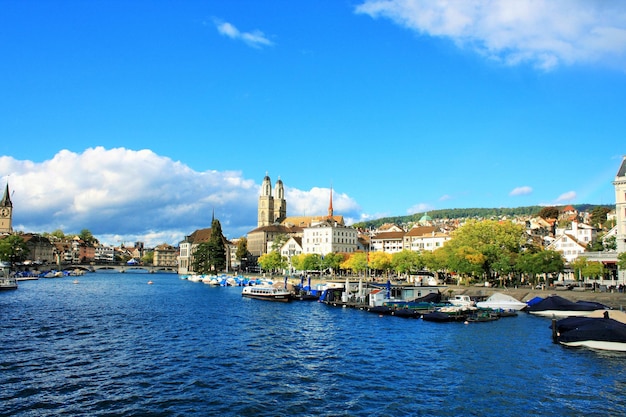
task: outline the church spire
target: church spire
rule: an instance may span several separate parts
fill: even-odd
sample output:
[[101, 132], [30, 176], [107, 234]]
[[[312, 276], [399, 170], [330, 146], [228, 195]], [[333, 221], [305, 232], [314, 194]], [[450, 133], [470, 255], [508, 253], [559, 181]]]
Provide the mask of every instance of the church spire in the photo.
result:
[[9, 186], [7, 181], [2, 201], [1, 199], [0, 203], [0, 207], [12, 207], [12, 203], [10, 197]]
[[328, 211], [328, 217], [331, 218], [333, 217], [333, 202], [332, 189], [332, 185], [331, 183], [330, 194], [330, 199]]

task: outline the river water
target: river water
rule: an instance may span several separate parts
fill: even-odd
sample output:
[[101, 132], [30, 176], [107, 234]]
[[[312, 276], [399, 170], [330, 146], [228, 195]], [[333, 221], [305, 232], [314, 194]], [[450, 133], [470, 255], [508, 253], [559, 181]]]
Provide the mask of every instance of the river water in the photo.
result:
[[310, 302], [275, 303], [241, 298], [241, 287], [215, 287], [183, 280], [172, 274], [93, 273], [77, 278], [44, 279], [19, 282], [19, 290], [0, 292], [0, 416], [487, 416], [626, 416], [626, 355], [567, 348], [551, 343], [550, 320], [525, 314], [488, 323], [436, 323], [386, 316]]

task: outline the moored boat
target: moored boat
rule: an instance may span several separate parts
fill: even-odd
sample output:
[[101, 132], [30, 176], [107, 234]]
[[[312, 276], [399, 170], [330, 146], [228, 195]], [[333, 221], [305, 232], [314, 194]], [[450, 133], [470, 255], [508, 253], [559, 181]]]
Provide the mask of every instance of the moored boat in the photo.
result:
[[287, 302], [291, 301], [291, 293], [285, 289], [282, 289], [269, 286], [246, 286], [248, 287], [243, 287], [242, 294], [243, 297], [251, 298], [255, 299], [272, 301]]
[[553, 322], [553, 335], [554, 341], [562, 345], [572, 347], [585, 347], [593, 349], [626, 352], [626, 324], [610, 318], [607, 311], [603, 317], [569, 317]]
[[497, 292], [486, 299], [485, 301], [477, 302], [476, 306], [480, 308], [486, 308], [506, 310], [515, 310], [519, 311], [527, 307], [527, 304], [521, 301], [520, 301], [509, 295]]
[[419, 310], [411, 308], [397, 308], [392, 311], [392, 315], [399, 317], [406, 318], [420, 318], [422, 314]]
[[573, 302], [557, 295], [552, 295], [528, 307], [527, 310], [530, 314], [546, 317], [562, 317], [585, 316], [599, 310], [609, 310], [609, 307], [600, 303], [587, 301], [581, 301]]
[[448, 299], [447, 301], [451, 304], [455, 306], [467, 308], [473, 307], [475, 306], [475, 302], [467, 295], [454, 295], [454, 296]]
[[17, 289], [18, 287], [17, 281], [15, 277], [8, 276], [8, 277], [4, 276], [0, 276], [0, 290], [10, 290]]

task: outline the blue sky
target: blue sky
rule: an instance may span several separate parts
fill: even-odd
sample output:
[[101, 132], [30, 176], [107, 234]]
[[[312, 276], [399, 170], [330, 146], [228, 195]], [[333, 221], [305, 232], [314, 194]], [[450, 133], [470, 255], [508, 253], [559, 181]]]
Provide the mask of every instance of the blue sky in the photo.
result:
[[149, 244], [176, 243], [199, 227], [209, 227], [213, 209], [228, 238], [241, 236], [256, 227], [256, 209], [260, 184], [267, 171], [273, 181], [284, 180], [290, 216], [325, 214], [332, 183], [335, 211], [349, 222], [447, 208], [491, 207], [616, 202], [612, 182], [626, 150], [626, 3], [598, 1], [419, 1], [415, 0], [249, 1], [3, 1], [0, 7], [0, 176], [13, 190], [14, 229], [29, 232], [61, 230], [75, 234], [85, 227], [106, 243], [141, 240]]

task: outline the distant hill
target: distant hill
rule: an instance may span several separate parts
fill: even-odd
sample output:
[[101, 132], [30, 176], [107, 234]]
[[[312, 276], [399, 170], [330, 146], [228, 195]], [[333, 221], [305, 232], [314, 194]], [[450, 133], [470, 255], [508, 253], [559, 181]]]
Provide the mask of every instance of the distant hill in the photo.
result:
[[[508, 217], [525, 216], [535, 216], [546, 206], [524, 206], [526, 207], [508, 208], [469, 208], [447, 209], [436, 210], [408, 215], [403, 216], [387, 217], [372, 220], [353, 224], [354, 228], [377, 228], [384, 224], [391, 223], [399, 225], [418, 222], [425, 213], [434, 220], [441, 219], [461, 219], [470, 218], [481, 219], [496, 218], [504, 216]], [[615, 206], [607, 205], [579, 204], [577, 205], [570, 205], [580, 212], [587, 211], [594, 207], [600, 206], [613, 209]], [[554, 206], [560, 209], [568, 205]]]

